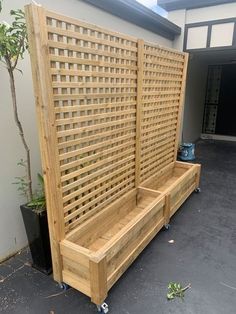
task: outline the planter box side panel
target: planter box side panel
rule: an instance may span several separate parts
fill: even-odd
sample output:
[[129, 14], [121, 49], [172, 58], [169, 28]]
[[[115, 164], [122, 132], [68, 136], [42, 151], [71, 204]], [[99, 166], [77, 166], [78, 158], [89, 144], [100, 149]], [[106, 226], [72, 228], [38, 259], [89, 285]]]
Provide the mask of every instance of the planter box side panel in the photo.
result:
[[173, 216], [174, 214], [180, 207], [191, 194], [198, 186], [199, 167], [194, 165], [187, 171], [186, 175], [183, 175], [182, 180], [175, 186], [171, 189], [170, 194], [170, 216]]
[[63, 281], [64, 282], [88, 296], [91, 296], [90, 277], [89, 262], [90, 256], [90, 252], [87, 250], [66, 240], [63, 240], [60, 245], [60, 249], [63, 263], [62, 262], [63, 267], [62, 271]]

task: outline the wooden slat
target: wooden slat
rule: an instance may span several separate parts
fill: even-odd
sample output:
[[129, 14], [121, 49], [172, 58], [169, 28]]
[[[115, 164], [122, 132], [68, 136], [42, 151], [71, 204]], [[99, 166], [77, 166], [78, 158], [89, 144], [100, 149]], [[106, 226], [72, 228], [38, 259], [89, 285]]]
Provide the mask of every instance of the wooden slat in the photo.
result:
[[68, 234], [67, 238], [71, 241], [77, 242], [79, 240], [84, 236], [90, 234], [95, 231], [94, 230], [94, 225], [101, 226], [101, 228], [105, 228], [105, 227], [110, 225], [119, 211], [120, 209], [123, 213], [123, 211], [128, 203], [129, 204], [131, 200], [135, 197], [137, 192], [136, 189], [132, 189], [132, 190], [125, 194], [122, 198], [118, 199], [114, 202], [105, 208], [102, 212], [98, 213], [95, 215], [93, 215], [89, 221], [87, 221], [78, 228], [72, 231]]
[[57, 142], [55, 128], [51, 126], [55, 125], [55, 117], [53, 109], [48, 104], [53, 104], [53, 97], [51, 83], [51, 78], [48, 71], [48, 62], [49, 56], [47, 48], [47, 36], [45, 24], [46, 20], [45, 10], [38, 6], [29, 5], [25, 7], [26, 19], [29, 41], [31, 57], [31, 64], [33, 76], [35, 98], [38, 120], [38, 126], [40, 134], [40, 143], [43, 172], [47, 202], [47, 211], [49, 226], [50, 239], [53, 267], [53, 276], [56, 281], [62, 282], [62, 264], [59, 246], [59, 242], [65, 237], [62, 196], [60, 180], [59, 160], [56, 148]]
[[122, 116], [126, 115], [135, 114], [136, 112], [136, 110], [135, 109], [131, 110], [132, 109], [128, 110], [116, 111], [116, 113], [111, 112], [93, 115], [83, 116], [70, 118], [62, 119], [58, 119], [56, 120], [56, 124], [57, 126], [62, 125], [77, 123], [83, 122], [86, 121], [90, 122], [90, 121], [103, 119], [110, 118], [118, 116]]
[[[88, 71], [82, 70], [84, 71], [77, 70], [79, 71], [75, 70], [61, 69], [51, 68], [50, 71], [51, 74], [57, 75], [61, 75], [65, 76], [66, 75], [70, 76], [87, 77], [95, 77], [110, 78], [114, 78], [114, 73], [107, 72], [103, 71], [98, 71], [96, 70], [92, 71], [86, 70]], [[123, 78], [136, 79], [136, 74], [124, 74], [120, 73], [119, 76], [119, 78]]]
[[[76, 216], [86, 211], [89, 207], [94, 205], [102, 200], [107, 200], [107, 198], [112, 192], [119, 191], [120, 188], [124, 185], [131, 182], [129, 178], [125, 180], [124, 180], [111, 189], [106, 192], [95, 198], [87, 204], [78, 209], [73, 211], [73, 212], [64, 218], [65, 222], [66, 222], [72, 219]], [[66, 212], [70, 210], [71, 210], [71, 208], [78, 206], [84, 201], [90, 197], [89, 193], [85, 198], [80, 199], [73, 204], [73, 205], [65, 207], [64, 211]], [[107, 190], [107, 186], [106, 186], [104, 187], [103, 187], [99, 190], [92, 193], [91, 192], [92, 196], [96, 195], [96, 193], [104, 192], [104, 190]]]
[[116, 194], [107, 199], [81, 216], [82, 217], [78, 220], [73, 221], [70, 225], [65, 227], [66, 228], [68, 233], [74, 229], [79, 225], [80, 225], [103, 210], [107, 206], [116, 200], [117, 200], [122, 196], [124, 196], [126, 192], [131, 191], [132, 191], [133, 186], [128, 186], [124, 188]]
[[165, 225], [167, 225], [169, 223], [170, 219], [170, 193], [167, 193], [165, 196], [165, 207], [164, 211]]
[[[119, 141], [116, 138], [107, 140], [107, 141], [98, 142], [97, 144], [91, 145], [90, 145], [86, 147], [71, 151], [67, 153], [61, 154], [59, 158], [60, 160], [64, 160], [69, 158], [78, 156], [92, 151], [94, 152], [98, 149], [101, 149], [106, 147], [117, 143], [118, 142], [125, 142], [127, 141], [132, 143], [132, 139], [134, 138], [134, 134], [126, 134], [126, 135], [118, 137]], [[64, 180], [68, 180], [67, 176], [66, 176], [62, 179]]]
[[56, 62], [67, 63], [77, 65], [77, 64], [82, 65], [89, 65], [103, 67], [116, 68], [123, 69], [136, 70], [137, 68], [137, 67], [132, 65], [126, 64], [111, 63], [107, 62], [99, 61], [89, 60], [82, 58], [69, 57], [61, 56], [57, 56], [51, 55], [51, 59], [50, 57], [51, 62]]
[[141, 132], [142, 111], [142, 105], [141, 103], [142, 99], [142, 95], [143, 89], [142, 91], [143, 71], [143, 57], [144, 41], [142, 40], [138, 40], [138, 71], [137, 92], [137, 102], [136, 123], [136, 146], [135, 167], [135, 185], [136, 189], [139, 185], [140, 181], [140, 167], [141, 147], [141, 136], [140, 138]]
[[[119, 157], [127, 157], [123, 155], [125, 154], [119, 154], [115, 156], [111, 156], [100, 161], [92, 164], [91, 165], [86, 167], [87, 168], [81, 168], [80, 170], [72, 171], [71, 174], [63, 176], [63, 179], [66, 181], [78, 176], [86, 172], [94, 171], [100, 167], [101, 168], [107, 164], [108, 162], [111, 163], [115, 162], [121, 158]], [[131, 151], [129, 150], [126, 152], [128, 156], [128, 158], [130, 158], [128, 153], [131, 152], [135, 151], [132, 149]], [[127, 159], [124, 160], [127, 161]], [[81, 163], [82, 165], [82, 162]]]
[[[73, 171], [71, 175], [69, 175], [71, 179], [75, 179], [77, 185], [80, 185], [88, 181], [93, 180], [97, 177], [101, 175], [104, 175], [106, 172], [115, 170], [118, 167], [120, 167], [120, 169], [127, 166], [127, 163], [133, 160], [133, 156], [129, 156], [126, 158], [122, 159], [118, 161], [114, 164], [111, 164], [107, 165], [106, 169], [100, 169], [95, 172], [92, 173], [82, 177], [81, 178], [76, 180], [76, 176], [77, 177], [83, 172], [79, 170], [78, 170], [74, 173]], [[67, 176], [62, 176], [61, 181], [63, 182], [69, 180], [69, 177]], [[67, 190], [64, 185], [63, 187], [63, 191], [65, 191]], [[69, 186], [72, 187], [72, 185]]]
[[[59, 107], [55, 107], [55, 113], [60, 113], [77, 112], [81, 112], [91, 110], [96, 110], [98, 109], [98, 105], [96, 104], [91, 104], [93, 105], [87, 104], [89, 105], [79, 106], [69, 106]], [[134, 106], [136, 105], [136, 101], [128, 101], [130, 102], [125, 102], [107, 103], [100, 103], [99, 106], [99, 110], [106, 109], [111, 109], [119, 107], [124, 107], [132, 105]]]
[[97, 140], [98, 137], [103, 136], [101, 137], [106, 137], [114, 135], [118, 136], [126, 132], [133, 131], [135, 127], [131, 126], [127, 126], [125, 127], [121, 127], [100, 133], [97, 133], [93, 135], [81, 137], [75, 139], [69, 140], [67, 140], [63, 142], [58, 143], [58, 148], [61, 149], [79, 145], [80, 144], [82, 144], [87, 143], [92, 141]]
[[121, 264], [122, 266], [125, 259], [126, 261], [127, 256], [129, 256], [131, 252], [134, 253], [136, 249], [150, 230], [155, 226], [161, 221], [163, 221], [163, 209], [162, 209], [154, 215], [151, 220], [150, 220], [143, 226], [135, 232], [126, 245], [120, 248], [119, 252], [109, 261], [108, 266], [108, 279], [115, 271], [116, 273], [119, 268]]
[[80, 291], [86, 295], [89, 296], [91, 296], [91, 292], [90, 287], [87, 281], [81, 279], [81, 277], [76, 276], [74, 273], [67, 270], [62, 270], [62, 272], [63, 282], [67, 283], [70, 286]]
[[[110, 98], [114, 96], [115, 95], [111, 92], [107, 92], [109, 93], [101, 93], [92, 94], [94, 93], [85, 94], [87, 93], [81, 94], [59, 94], [61, 95], [55, 94], [54, 96], [54, 100], [76, 100], [80, 99], [82, 100], [85, 98], [94, 99]], [[123, 97], [124, 95], [122, 92], [120, 93], [116, 93], [116, 97]], [[129, 95], [129, 97], [134, 96], [136, 96], [136, 93], [134, 92], [130, 92]]]
[[[124, 168], [121, 173], [120, 169], [116, 169], [118, 170], [112, 172], [112, 176], [114, 176], [114, 184], [128, 177], [133, 174], [133, 168], [129, 169], [129, 167]], [[87, 186], [81, 187], [79, 188], [81, 193], [83, 193], [87, 191], [89, 189], [99, 186], [99, 184], [103, 182], [103, 178], [101, 178], [97, 180], [86, 185]], [[77, 188], [76, 190], [68, 195], [67, 193], [67, 195], [63, 197], [63, 201], [66, 202], [71, 201], [69, 200], [75, 199], [78, 193]], [[105, 177], [108, 179], [110, 178], [110, 173]]]
[[133, 42], [134, 43], [138, 42], [136, 41], [138, 40], [134, 37], [120, 33], [105, 29], [104, 28], [97, 25], [92, 24], [73, 18], [59, 14], [55, 13], [57, 12], [47, 11], [47, 16], [58, 21], [62, 21], [69, 24], [73, 24], [79, 26], [80, 26], [86, 29], [90, 29], [103, 34], [109, 35]]
[[179, 142], [181, 141], [180, 137], [181, 125], [182, 121], [183, 109], [185, 97], [186, 78], [187, 74], [188, 60], [188, 54], [185, 54], [184, 66], [183, 73], [183, 78], [181, 90], [180, 105], [179, 113], [178, 118], [177, 128], [175, 146], [175, 160], [177, 157]]
[[53, 27], [49, 26], [47, 28], [49, 33], [63, 36], [76, 39], [82, 40], [88, 42], [96, 43], [98, 44], [105, 45], [117, 48], [119, 48], [131, 51], [137, 52], [137, 47], [129, 45], [126, 45], [114, 42], [110, 40], [107, 40], [103, 38], [102, 39], [96, 38], [92, 36], [85, 35], [81, 33], [73, 31], [68, 30], [70, 29], [65, 30], [57, 27]]
[[[72, 82], [54, 81], [53, 80], [52, 86], [55, 88], [72, 88], [77, 87], [77, 88], [81, 87], [92, 88], [129, 88], [133, 87], [134, 88], [136, 87], [136, 83], [124, 83], [120, 84], [114, 83], [98, 83]], [[177, 86], [172, 86], [175, 87]]]
[[109, 276], [108, 281], [108, 288], [110, 289], [125, 271], [132, 263], [143, 250], [147, 245], [155, 236], [160, 230], [163, 226], [164, 221], [164, 217], [161, 221], [156, 224], [156, 226], [151, 229], [143, 239], [139, 242], [134, 250], [126, 257], [115, 271]]
[[83, 134], [86, 132], [93, 131], [97, 131], [108, 128], [108, 127], [113, 126], [113, 127], [115, 126], [125, 124], [123, 125], [128, 125], [135, 122], [135, 117], [131, 117], [124, 119], [126, 120], [118, 118], [120, 119], [116, 121], [100, 123], [100, 125], [95, 125], [80, 127], [74, 127], [74, 128], [62, 131], [58, 131], [57, 134], [58, 138], [64, 137], [66, 136]]
[[[102, 56], [111, 57], [117, 58], [117, 53], [113, 53], [102, 50], [96, 49], [96, 52], [94, 49], [77, 45], [74, 44], [74, 45], [66, 43], [59, 42], [55, 42], [51, 40], [48, 40], [49, 47], [51, 47], [61, 49], [67, 51], [69, 50], [79, 52], [90, 53], [94, 55]], [[119, 58], [123, 60], [131, 60], [136, 61], [136, 57], [135, 56], [131, 56], [127, 54], [119, 54]]]
[[103, 246], [99, 252], [100, 254], [105, 253], [108, 261], [119, 252], [120, 248], [126, 245], [126, 244], [133, 236], [133, 234], [143, 226], [150, 220], [152, 216], [160, 210], [164, 204], [164, 200], [162, 196], [159, 196], [150, 204], [149, 205], [145, 210], [126, 226], [125, 227], [122, 231], [118, 232], [115, 237], [104, 246]]
[[78, 260], [80, 264], [88, 268], [89, 268], [89, 260], [91, 253], [88, 249], [81, 247], [78, 246], [69, 241], [65, 240], [62, 240], [60, 244], [60, 250], [62, 255], [67, 258], [75, 262], [78, 262]]
[[108, 292], [107, 285], [107, 266], [106, 257], [104, 254], [102, 257], [92, 256], [90, 258], [90, 268], [91, 296], [91, 300], [96, 304], [102, 304], [107, 296], [107, 290]]
[[[125, 142], [120, 145], [118, 145], [109, 149], [108, 148], [106, 152], [99, 152], [94, 154], [94, 156], [90, 156], [82, 158], [82, 160], [80, 159], [61, 165], [60, 169], [62, 170], [60, 171], [64, 171], [68, 169], [72, 169], [75, 167], [77, 167], [84, 163], [91, 161], [92, 159], [96, 157], [98, 159], [102, 160], [106, 159], [109, 162], [117, 157], [118, 158], [122, 156], [123, 155], [119, 155], [119, 151], [125, 149], [126, 149], [126, 153], [133, 154], [135, 148], [131, 146]], [[116, 153], [117, 151], [117, 156], [111, 157], [111, 156], [115, 155], [112, 153]]]

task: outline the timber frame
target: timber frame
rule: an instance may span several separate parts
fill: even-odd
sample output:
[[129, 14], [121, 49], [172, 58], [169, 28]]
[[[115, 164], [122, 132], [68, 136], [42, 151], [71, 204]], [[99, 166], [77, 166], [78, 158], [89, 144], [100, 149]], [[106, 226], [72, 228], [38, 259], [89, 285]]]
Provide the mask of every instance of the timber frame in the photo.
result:
[[191, 193], [199, 186], [200, 174], [200, 164], [188, 164], [176, 161], [185, 88], [188, 55], [171, 49], [158, 46], [139, 39], [114, 32], [48, 11], [41, 7], [32, 4], [25, 7], [30, 49], [43, 172], [45, 183], [54, 280], [68, 284], [89, 296], [94, 303], [98, 305], [104, 301], [109, 290], [162, 227], [168, 224], [171, 217]]

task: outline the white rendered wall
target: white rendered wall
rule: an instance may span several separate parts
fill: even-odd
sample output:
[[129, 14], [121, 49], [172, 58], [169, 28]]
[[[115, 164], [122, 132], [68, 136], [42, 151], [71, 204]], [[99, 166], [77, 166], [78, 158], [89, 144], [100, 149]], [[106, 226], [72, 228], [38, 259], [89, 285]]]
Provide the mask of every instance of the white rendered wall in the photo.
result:
[[183, 142], [194, 142], [199, 138], [202, 131], [202, 123], [204, 110], [205, 96], [207, 77], [207, 64], [199, 61], [196, 56], [192, 56], [189, 58], [189, 62], [187, 78], [186, 93], [184, 110], [183, 127]]
[[168, 19], [172, 22], [180, 27], [181, 29], [182, 30], [180, 35], [178, 37], [177, 35], [175, 39], [173, 42], [173, 48], [181, 51], [183, 50], [184, 38], [184, 31], [186, 20], [186, 10], [184, 9], [180, 10], [178, 10], [169, 12], [168, 15]]
[[201, 22], [213, 20], [224, 19], [235, 17], [236, 17], [236, 3], [228, 3], [230, 4], [226, 4], [207, 7], [189, 10], [187, 10], [186, 17], [186, 24], [192, 23], [196, 23]]
[[[0, 64], [0, 106], [1, 110], [0, 119], [0, 139], [1, 147], [0, 162], [1, 166], [0, 187], [0, 261], [8, 256], [13, 254], [25, 246], [27, 242], [19, 205], [25, 202], [24, 198], [19, 196], [16, 190], [16, 186], [12, 184], [14, 177], [23, 175], [23, 171], [17, 166], [17, 162], [25, 156], [19, 136], [14, 122], [11, 104], [8, 76], [6, 70]], [[36, 0], [48, 9], [95, 24], [123, 33], [144, 39], [164, 46], [171, 47], [172, 42], [140, 27], [104, 12], [79, 0], [62, 0], [58, 1], [42, 0]], [[31, 148], [32, 162], [32, 168], [34, 176], [40, 171], [40, 157], [38, 140], [36, 126], [35, 110], [33, 94], [30, 63], [28, 55], [26, 55], [25, 60], [19, 63], [19, 67], [24, 73], [23, 77], [20, 73], [16, 73], [16, 83], [19, 106], [19, 115], [24, 127], [27, 139]], [[4, 20], [9, 21], [9, 10], [20, 8], [31, 1], [21, 0], [12, 0], [10, 1], [3, 1], [3, 10], [0, 14], [0, 21]]]

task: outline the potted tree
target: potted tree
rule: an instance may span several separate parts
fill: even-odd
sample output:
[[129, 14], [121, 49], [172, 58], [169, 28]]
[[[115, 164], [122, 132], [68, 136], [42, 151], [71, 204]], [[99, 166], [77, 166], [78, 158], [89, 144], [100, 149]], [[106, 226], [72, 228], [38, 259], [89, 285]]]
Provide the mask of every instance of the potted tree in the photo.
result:
[[[24, 12], [19, 9], [17, 10], [11, 10], [10, 14], [13, 20], [10, 26], [7, 22], [0, 22], [0, 60], [4, 65], [9, 75], [9, 79], [14, 118], [26, 155], [25, 161], [21, 160], [18, 164], [23, 167], [25, 171], [25, 175], [21, 177], [17, 177], [14, 183], [18, 185], [18, 190], [26, 196], [27, 202], [25, 205], [20, 206], [26, 230], [33, 262], [32, 266], [46, 273], [50, 273], [52, 268], [50, 246], [47, 219], [43, 180], [42, 176], [38, 174], [38, 178], [40, 185], [40, 189], [33, 193], [32, 182], [31, 168], [30, 149], [26, 139], [23, 127], [18, 114], [18, 107], [15, 82], [15, 71], [23, 72], [18, 67], [18, 61], [23, 58], [24, 54], [28, 48], [27, 35]], [[2, 9], [2, 1], [0, 0], [0, 13]]]

